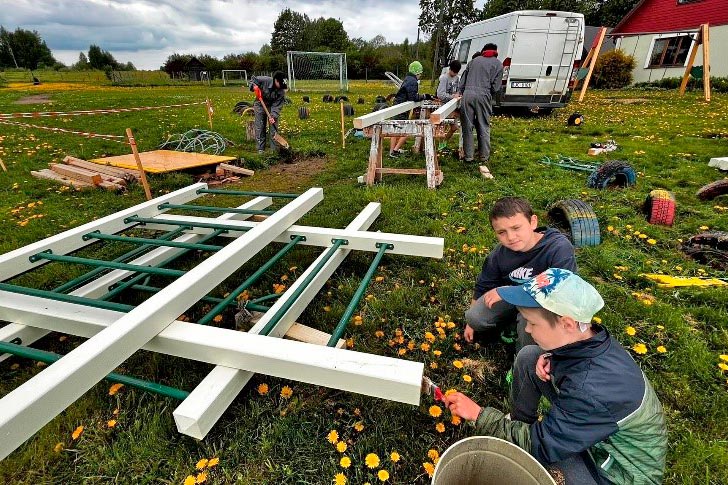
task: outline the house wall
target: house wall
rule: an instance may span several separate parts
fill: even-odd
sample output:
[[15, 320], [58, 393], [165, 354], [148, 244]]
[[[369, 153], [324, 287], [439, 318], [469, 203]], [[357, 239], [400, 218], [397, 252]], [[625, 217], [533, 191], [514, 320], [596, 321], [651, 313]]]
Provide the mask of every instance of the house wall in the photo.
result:
[[[633, 72], [633, 83], [649, 82], [668, 77], [682, 77], [685, 67], [657, 68], [644, 68], [649, 56], [653, 38], [657, 35], [643, 35], [639, 36], [620, 38], [617, 45], [625, 54], [635, 56], [636, 66]], [[728, 77], [728, 24], [714, 27], [710, 27], [710, 58], [711, 76], [718, 77]], [[703, 64], [702, 46], [700, 46], [694, 65], [698, 66]]]
[[680, 4], [675, 0], [648, 0], [614, 29], [620, 33], [633, 33], [663, 31], [676, 31], [680, 29], [686, 29], [695, 28], [704, 23], [708, 23], [712, 25], [728, 25], [728, 6], [726, 0], [703, 0]]

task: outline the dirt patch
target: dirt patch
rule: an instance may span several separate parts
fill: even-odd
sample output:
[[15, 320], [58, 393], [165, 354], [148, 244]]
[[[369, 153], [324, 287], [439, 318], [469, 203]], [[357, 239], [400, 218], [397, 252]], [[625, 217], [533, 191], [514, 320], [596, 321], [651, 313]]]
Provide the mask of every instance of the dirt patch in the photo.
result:
[[625, 104], [629, 105], [634, 104], [641, 104], [645, 103], [649, 100], [645, 98], [611, 98], [611, 100], [619, 104]]
[[306, 158], [296, 158], [293, 163], [279, 163], [271, 167], [267, 170], [262, 170], [258, 169], [252, 178], [242, 178], [241, 183], [245, 185], [246, 190], [258, 189], [262, 191], [272, 192], [276, 192], [294, 191], [299, 188], [304, 187], [308, 187], [312, 178], [325, 170], [328, 161], [325, 157], [317, 156]]
[[48, 95], [38, 95], [33, 95], [27, 96], [15, 101], [14, 104], [25, 105], [53, 103]]

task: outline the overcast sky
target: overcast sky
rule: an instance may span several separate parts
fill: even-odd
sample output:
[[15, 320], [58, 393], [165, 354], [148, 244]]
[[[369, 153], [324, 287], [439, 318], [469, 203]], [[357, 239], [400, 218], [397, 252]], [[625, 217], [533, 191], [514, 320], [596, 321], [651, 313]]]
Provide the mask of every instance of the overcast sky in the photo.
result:
[[286, 2], [279, 0], [174, 0], [131, 0], [0, 0], [0, 22], [6, 29], [14, 30], [18, 27], [39, 32], [57, 60], [69, 65], [77, 61], [79, 52], [88, 52], [89, 45], [94, 43], [111, 52], [119, 62], [131, 61], [138, 69], [158, 69], [171, 53], [206, 53], [220, 58], [225, 54], [259, 50], [262, 45], [270, 42], [274, 22], [281, 11], [287, 7], [313, 18], [332, 17], [341, 20], [350, 38], [361, 37], [368, 40], [379, 34], [392, 42], [401, 42], [407, 36], [412, 43], [416, 40], [419, 11], [419, 0], [361, 0], [339, 1], [294, 0]]

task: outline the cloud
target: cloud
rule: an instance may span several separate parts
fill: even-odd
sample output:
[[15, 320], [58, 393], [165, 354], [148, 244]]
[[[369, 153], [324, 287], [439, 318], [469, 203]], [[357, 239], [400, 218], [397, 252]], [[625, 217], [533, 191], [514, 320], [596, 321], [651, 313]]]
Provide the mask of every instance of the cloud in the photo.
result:
[[140, 69], [157, 69], [171, 53], [205, 53], [220, 57], [226, 54], [253, 51], [257, 52], [263, 44], [269, 43], [274, 23], [280, 11], [287, 7], [313, 18], [332, 17], [341, 20], [350, 38], [361, 37], [368, 40], [381, 33], [390, 42], [401, 42], [407, 37], [412, 41], [416, 40], [419, 11], [419, 0], [358, 0], [346, 2], [303, 0], [282, 1], [218, 0], [130, 0], [12, 0], [12, 7], [7, 9], [8, 0], [4, 0], [2, 25], [11, 31], [18, 27], [38, 31], [58, 60], [69, 65], [77, 61], [79, 52], [87, 52], [90, 44], [96, 44], [109, 51], [121, 62], [131, 61]]

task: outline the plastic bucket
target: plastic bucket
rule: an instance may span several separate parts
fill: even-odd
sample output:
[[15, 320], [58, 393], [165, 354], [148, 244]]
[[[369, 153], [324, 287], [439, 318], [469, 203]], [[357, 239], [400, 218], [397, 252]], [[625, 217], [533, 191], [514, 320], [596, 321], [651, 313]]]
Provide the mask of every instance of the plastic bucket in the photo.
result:
[[542, 465], [528, 453], [512, 443], [498, 438], [486, 436], [477, 436], [461, 440], [449, 447], [441, 457], [436, 466], [432, 480], [432, 485], [481, 485], [500, 484], [537, 485], [556, 485], [555, 481]]

